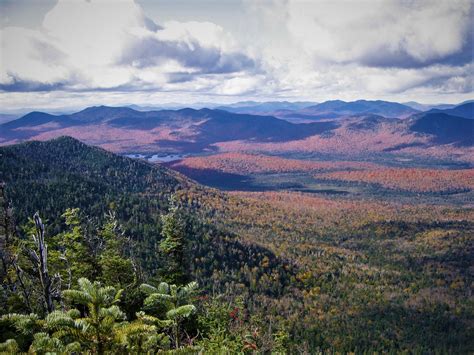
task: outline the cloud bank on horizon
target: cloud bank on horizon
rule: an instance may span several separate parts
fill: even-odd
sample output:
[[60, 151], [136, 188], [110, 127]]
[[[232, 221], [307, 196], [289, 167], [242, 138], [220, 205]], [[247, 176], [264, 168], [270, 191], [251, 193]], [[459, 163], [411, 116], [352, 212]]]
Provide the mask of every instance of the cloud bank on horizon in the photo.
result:
[[42, 10], [32, 11], [26, 0], [16, 1], [6, 0], [1, 5], [0, 103], [2, 107], [41, 106], [55, 105], [70, 106], [99, 102], [108, 104], [212, 101], [227, 102], [244, 99], [263, 100], [273, 99], [310, 100], [373, 98], [435, 102], [453, 102], [473, 98], [473, 7], [470, 0], [444, 1], [326, 1], [306, 2], [297, 0], [256, 2], [248, 0], [229, 1], [227, 12], [223, 3], [203, 2], [197, 10], [192, 0], [184, 10], [182, 2], [139, 0], [67, 0], [51, 1]]

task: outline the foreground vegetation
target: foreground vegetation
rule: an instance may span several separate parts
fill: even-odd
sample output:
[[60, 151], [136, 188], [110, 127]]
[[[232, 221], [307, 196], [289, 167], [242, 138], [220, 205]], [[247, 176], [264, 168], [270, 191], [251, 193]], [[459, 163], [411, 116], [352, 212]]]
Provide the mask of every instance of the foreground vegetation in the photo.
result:
[[[163, 216], [162, 240], [159, 247], [165, 257], [163, 269], [167, 273], [157, 281], [155, 276], [147, 279], [151, 284], [142, 282], [146, 277], [140, 272], [138, 264], [130, 249], [130, 241], [123, 233], [113, 213], [106, 216], [105, 222], [89, 235], [85, 230], [91, 226], [81, 221], [78, 209], [67, 209], [63, 215], [67, 228], [60, 235], [50, 236], [45, 234], [46, 227], [37, 213], [26, 227], [24, 236], [31, 234], [31, 239], [18, 237], [11, 223], [12, 219], [9, 209], [3, 209], [1, 214], [2, 226], [2, 266], [1, 271], [2, 283], [1, 306], [5, 313], [0, 319], [0, 329], [4, 342], [0, 344], [0, 353], [128, 353], [137, 354], [175, 351], [198, 352], [204, 350], [241, 352], [258, 349], [254, 335], [240, 310], [241, 302], [232, 305], [216, 297], [210, 298], [202, 296], [197, 282], [188, 280], [190, 275], [186, 273], [187, 258], [186, 251], [186, 236], [184, 220], [177, 206], [172, 205], [169, 212]], [[272, 348], [277, 349], [282, 345], [273, 341]], [[1, 193], [3, 206], [5, 201]]]
[[[9, 262], [3, 273], [2, 308], [6, 314], [0, 323], [2, 341], [16, 339], [3, 344], [4, 349], [42, 352], [39, 347], [98, 352], [98, 339], [104, 340], [103, 352], [170, 351], [312, 353], [320, 351], [376, 351], [469, 353], [473, 348], [473, 301], [471, 293], [473, 281], [474, 231], [472, 207], [437, 206], [357, 199], [320, 197], [309, 194], [284, 192], [226, 193], [196, 185], [182, 176], [157, 166], [116, 156], [69, 139], [1, 148], [0, 178], [7, 183], [5, 189], [15, 208], [4, 210], [8, 220], [25, 227], [7, 229]], [[52, 306], [48, 306], [39, 271], [30, 252], [38, 249], [31, 235], [38, 235], [37, 219], [27, 220], [38, 210], [46, 219], [45, 240], [47, 244]], [[104, 294], [101, 303], [93, 303], [87, 293]], [[139, 335], [143, 333], [152, 340], [149, 344]], [[100, 330], [92, 334], [90, 323]], [[185, 312], [174, 318], [179, 307]]]

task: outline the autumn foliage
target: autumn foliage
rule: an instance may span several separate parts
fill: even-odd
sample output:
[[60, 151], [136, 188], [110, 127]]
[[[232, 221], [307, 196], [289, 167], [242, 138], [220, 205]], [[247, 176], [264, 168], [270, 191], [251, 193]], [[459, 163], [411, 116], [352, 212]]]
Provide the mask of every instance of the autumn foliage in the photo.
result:
[[336, 180], [379, 184], [386, 188], [422, 192], [455, 191], [471, 190], [474, 189], [474, 169], [453, 170], [431, 169], [401, 168], [385, 168], [381, 169], [371, 169], [363, 171], [342, 171], [319, 174], [314, 177], [319, 179]]
[[240, 174], [271, 173], [298, 172], [323, 171], [331, 170], [352, 169], [362, 169], [377, 168], [376, 164], [366, 162], [344, 161], [313, 161], [293, 159], [289, 159], [275, 156], [271, 156], [260, 154], [253, 154], [237, 152], [231, 152], [227, 153], [217, 154], [211, 156], [191, 157], [170, 164], [171, 167], [178, 170], [187, 168], [203, 170], [216, 170], [227, 173]]

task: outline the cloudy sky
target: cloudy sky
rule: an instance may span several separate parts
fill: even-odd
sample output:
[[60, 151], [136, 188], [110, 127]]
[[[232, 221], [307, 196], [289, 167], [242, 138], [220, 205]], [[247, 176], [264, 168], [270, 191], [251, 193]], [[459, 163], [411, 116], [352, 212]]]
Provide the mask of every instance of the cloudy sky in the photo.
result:
[[474, 10], [471, 1], [441, 0], [368, 0], [364, 1], [236, 0], [0, 0], [0, 106], [3, 110], [24, 107], [34, 108], [79, 107], [95, 104], [143, 104], [211, 102], [225, 103], [246, 100], [324, 101], [330, 99], [380, 99], [429, 103], [454, 103], [473, 98], [473, 46]]

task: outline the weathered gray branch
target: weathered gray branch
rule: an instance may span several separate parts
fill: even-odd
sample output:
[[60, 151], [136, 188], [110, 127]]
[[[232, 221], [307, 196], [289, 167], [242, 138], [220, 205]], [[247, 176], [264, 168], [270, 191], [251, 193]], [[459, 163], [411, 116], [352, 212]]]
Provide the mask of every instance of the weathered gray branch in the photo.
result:
[[31, 254], [36, 261], [43, 293], [44, 300], [47, 312], [49, 313], [53, 311], [54, 307], [52, 293], [52, 281], [50, 277], [48, 272], [47, 251], [47, 245], [45, 241], [44, 232], [44, 226], [39, 215], [37, 211], [33, 218], [35, 223], [36, 231], [36, 235], [33, 236], [33, 240], [35, 241], [38, 253], [34, 250]]

